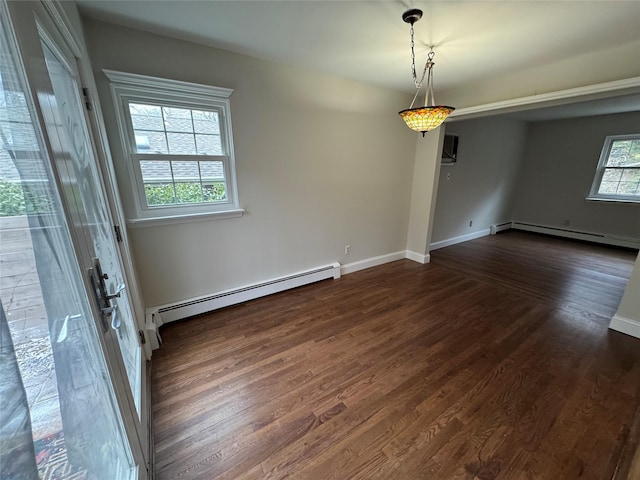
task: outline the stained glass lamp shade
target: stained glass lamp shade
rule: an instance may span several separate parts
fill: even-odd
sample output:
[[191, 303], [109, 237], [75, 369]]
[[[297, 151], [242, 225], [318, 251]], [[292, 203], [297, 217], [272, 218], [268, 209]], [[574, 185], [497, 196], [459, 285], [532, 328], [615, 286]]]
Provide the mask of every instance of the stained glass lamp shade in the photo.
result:
[[409, 128], [415, 131], [425, 133], [434, 129], [441, 125], [451, 112], [452, 113], [455, 109], [454, 107], [444, 106], [426, 106], [422, 107], [406, 109], [399, 112], [399, 113]]

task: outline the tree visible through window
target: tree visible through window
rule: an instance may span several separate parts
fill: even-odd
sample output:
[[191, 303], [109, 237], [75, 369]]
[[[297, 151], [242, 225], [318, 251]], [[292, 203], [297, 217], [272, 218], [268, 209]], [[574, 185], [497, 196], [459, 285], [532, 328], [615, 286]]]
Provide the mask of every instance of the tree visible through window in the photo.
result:
[[633, 201], [640, 201], [640, 134], [636, 135], [612, 136], [606, 138], [591, 193], [591, 197], [605, 199]]

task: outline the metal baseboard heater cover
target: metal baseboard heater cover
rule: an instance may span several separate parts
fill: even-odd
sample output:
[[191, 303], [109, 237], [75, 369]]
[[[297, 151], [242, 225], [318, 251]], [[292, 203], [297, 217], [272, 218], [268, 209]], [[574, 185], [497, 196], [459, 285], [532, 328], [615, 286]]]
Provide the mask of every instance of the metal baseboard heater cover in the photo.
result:
[[336, 262], [331, 264], [277, 278], [233, 289], [223, 291], [174, 303], [148, 309], [148, 313], [154, 314], [157, 327], [170, 322], [209, 312], [221, 308], [241, 303], [264, 296], [294, 288], [330, 278], [340, 278], [340, 264]]
[[517, 230], [521, 230], [561, 237], [621, 247], [636, 249], [640, 248], [640, 241], [634, 238], [624, 237], [607, 234], [568, 229], [561, 227], [556, 227], [518, 222], [512, 222], [511, 228]]

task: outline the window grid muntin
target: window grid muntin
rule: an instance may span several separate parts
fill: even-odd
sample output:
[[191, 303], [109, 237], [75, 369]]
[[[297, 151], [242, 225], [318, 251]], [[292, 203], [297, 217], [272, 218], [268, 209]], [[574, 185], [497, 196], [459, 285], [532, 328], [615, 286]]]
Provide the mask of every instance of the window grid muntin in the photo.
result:
[[[225, 156], [197, 156], [165, 155], [157, 154], [153, 155], [139, 154], [133, 154], [132, 157], [135, 162], [143, 188], [143, 200], [147, 209], [154, 209], [170, 207], [209, 205], [225, 204], [231, 202], [228, 173], [229, 158]], [[174, 203], [149, 203], [146, 185], [162, 185], [171, 183], [174, 194]], [[146, 179], [143, 170], [143, 162], [166, 162], [169, 166], [171, 178]], [[181, 202], [176, 188], [176, 184], [190, 184], [199, 184], [202, 202]], [[196, 164], [198, 169], [198, 179], [176, 178], [174, 162], [191, 162]], [[202, 176], [202, 163], [220, 163], [221, 178]], [[208, 201], [204, 200], [206, 187], [213, 187], [220, 184], [224, 187], [224, 198]]]
[[[141, 97], [130, 97], [125, 100], [124, 111], [130, 139], [131, 157], [135, 163], [134, 167], [138, 174], [142, 188], [138, 188], [141, 205], [145, 210], [155, 210], [167, 208], [194, 207], [202, 207], [228, 204], [232, 202], [229, 180], [229, 159], [226, 148], [224, 124], [224, 112], [222, 108], [211, 105], [196, 105], [180, 102], [154, 100]], [[199, 181], [202, 202], [180, 202], [176, 184], [184, 184], [189, 182], [177, 180], [173, 174], [173, 161], [204, 161], [221, 162], [223, 179], [215, 181]], [[137, 148], [136, 133], [130, 108], [132, 104], [159, 108], [160, 112], [163, 130], [147, 130], [164, 134], [166, 149], [168, 153], [140, 153]], [[141, 161], [168, 161], [172, 170], [172, 178], [170, 182], [163, 182], [172, 185], [174, 203], [150, 203], [147, 188], [150, 183], [145, 181], [141, 166]], [[168, 133], [185, 133], [180, 131], [166, 130], [165, 108], [173, 108], [189, 111], [193, 132], [188, 132], [193, 135], [196, 152], [188, 154], [170, 153]], [[217, 120], [218, 134], [208, 136], [218, 136], [223, 155], [216, 155], [197, 153], [197, 134], [193, 118], [193, 111], [215, 113]], [[205, 187], [213, 188], [220, 183], [224, 190], [224, 198], [210, 201], [205, 201]]]
[[[607, 195], [620, 195], [624, 196], [635, 195], [640, 197], [640, 167], [610, 167], [608, 166], [603, 168], [603, 175], [597, 193]], [[620, 192], [620, 185], [624, 183], [627, 184], [635, 184], [635, 188], [631, 188], [632, 192]], [[637, 171], [638, 173], [637, 180], [628, 180], [624, 179], [625, 174], [632, 171]], [[609, 171], [619, 172], [618, 178], [615, 180], [605, 180]], [[604, 184], [615, 184], [616, 186], [615, 192], [602, 191], [605, 190], [603, 187]]]
[[[160, 101], [137, 97], [135, 98], [128, 98], [125, 102], [125, 114], [130, 135], [131, 152], [136, 153], [150, 153], [148, 152], [139, 152], [136, 137], [136, 132], [154, 132], [157, 134], [163, 134], [167, 154], [182, 154], [177, 152], [171, 152], [169, 141], [169, 134], [189, 134], [193, 137], [194, 152], [187, 154], [196, 155], [228, 155], [228, 150], [225, 138], [226, 133], [224, 130], [224, 112], [222, 108], [211, 105], [197, 105], [187, 104], [180, 102]], [[131, 105], [146, 107], [156, 107], [160, 109], [160, 114], [162, 122], [162, 130], [142, 129], [136, 129], [134, 126], [134, 119], [131, 110]], [[167, 119], [164, 112], [168, 109], [183, 110], [188, 110], [190, 114], [191, 131], [187, 132], [183, 130], [175, 130], [167, 129]], [[218, 133], [210, 134], [196, 131], [196, 126], [193, 116], [193, 112], [211, 113], [215, 113]], [[198, 136], [205, 137], [214, 137], [218, 139], [220, 149], [219, 153], [198, 153]], [[162, 152], [154, 152], [154, 154], [166, 154]]]
[[[640, 202], [640, 174], [638, 174], [638, 180], [623, 182], [622, 177], [626, 172], [633, 171], [640, 171], [640, 163], [634, 163], [627, 165], [620, 166], [616, 165], [609, 165], [611, 154], [617, 142], [636, 142], [636, 148], [640, 151], [640, 134], [621, 135], [607, 136], [605, 139], [599, 162], [589, 198], [615, 201], [630, 202]], [[609, 181], [605, 180], [608, 171], [613, 171], [616, 170], [622, 170], [618, 181]], [[627, 191], [619, 192], [621, 183], [633, 183], [636, 182], [635, 189], [631, 187], [632, 192]], [[610, 184], [615, 183], [615, 192], [612, 191], [611, 184], [607, 189], [605, 183]], [[637, 159], [640, 161], [640, 154]]]

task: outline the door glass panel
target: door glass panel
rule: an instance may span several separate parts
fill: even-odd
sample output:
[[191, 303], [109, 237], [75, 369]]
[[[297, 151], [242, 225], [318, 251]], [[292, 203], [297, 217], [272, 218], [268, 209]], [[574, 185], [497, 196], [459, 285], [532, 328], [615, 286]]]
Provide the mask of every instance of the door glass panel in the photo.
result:
[[[42, 146], [41, 135], [34, 123], [24, 79], [16, 62], [19, 57], [4, 4], [0, 4], [0, 177], [3, 195], [0, 204], [0, 261], [0, 422], [0, 478], [121, 479], [134, 478], [136, 470], [115, 397], [103, 351], [77, 257], [78, 239], [74, 243], [62, 203], [69, 205], [70, 185], [64, 175], [64, 160], [54, 169]], [[60, 172], [56, 183], [54, 171]]]
[[116, 307], [118, 322], [110, 322], [116, 329], [117, 337], [126, 372], [138, 415], [140, 415], [140, 397], [141, 351], [126, 289], [121, 291], [119, 286], [124, 285], [124, 277], [105, 200], [103, 195], [96, 195], [96, 190], [100, 190], [100, 176], [90, 142], [83, 109], [74, 67], [59, 55], [46, 41], [42, 41], [42, 45], [48, 73], [55, 95], [44, 100], [49, 107], [47, 130], [50, 136], [55, 137], [57, 148], [54, 154], [56, 162], [65, 164], [69, 189], [73, 190], [77, 210], [82, 213], [85, 218], [80, 217], [87, 237], [85, 242], [93, 247], [93, 254], [99, 258], [105, 277], [107, 293], [114, 294], [120, 289], [119, 297], [111, 299], [111, 305]]

